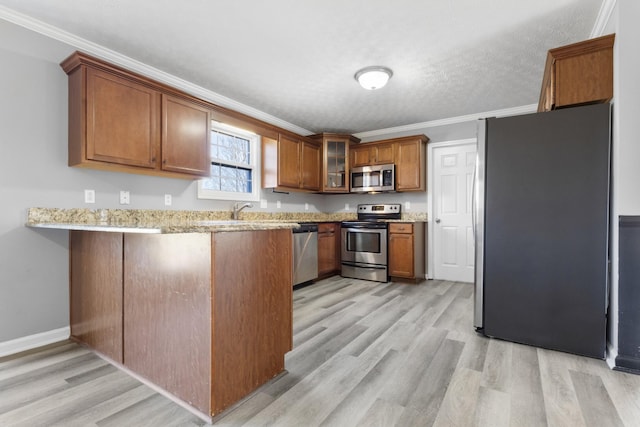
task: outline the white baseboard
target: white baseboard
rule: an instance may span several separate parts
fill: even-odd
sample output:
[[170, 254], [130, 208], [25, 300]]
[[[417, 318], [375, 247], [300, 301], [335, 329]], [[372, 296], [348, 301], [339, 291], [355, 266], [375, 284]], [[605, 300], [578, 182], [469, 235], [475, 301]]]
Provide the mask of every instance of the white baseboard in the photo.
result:
[[614, 369], [616, 366], [615, 362], [618, 355], [616, 347], [615, 349], [610, 342], [607, 342], [607, 347], [606, 358], [605, 360], [610, 369]]
[[67, 326], [62, 328], [40, 333], [11, 340], [10, 341], [0, 342], [0, 357], [6, 356], [50, 344], [62, 341], [68, 339], [70, 335], [70, 327]]

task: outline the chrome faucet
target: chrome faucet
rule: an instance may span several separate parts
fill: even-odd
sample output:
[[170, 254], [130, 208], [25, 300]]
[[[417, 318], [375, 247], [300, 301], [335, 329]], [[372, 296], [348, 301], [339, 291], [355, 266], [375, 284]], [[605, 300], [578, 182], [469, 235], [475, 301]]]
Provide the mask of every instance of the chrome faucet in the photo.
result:
[[240, 211], [241, 211], [245, 208], [252, 208], [253, 204], [252, 203], [248, 203], [236, 202], [233, 207], [232, 215], [232, 219], [234, 220], [238, 220]]

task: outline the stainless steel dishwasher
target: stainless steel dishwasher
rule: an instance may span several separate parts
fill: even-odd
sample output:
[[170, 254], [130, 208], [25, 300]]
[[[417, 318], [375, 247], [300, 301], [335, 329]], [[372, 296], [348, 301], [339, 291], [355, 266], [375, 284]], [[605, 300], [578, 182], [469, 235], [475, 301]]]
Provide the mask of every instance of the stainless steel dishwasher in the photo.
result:
[[316, 279], [318, 276], [318, 254], [317, 243], [318, 227], [317, 223], [302, 223], [299, 229], [293, 229], [293, 269], [294, 275], [293, 286]]

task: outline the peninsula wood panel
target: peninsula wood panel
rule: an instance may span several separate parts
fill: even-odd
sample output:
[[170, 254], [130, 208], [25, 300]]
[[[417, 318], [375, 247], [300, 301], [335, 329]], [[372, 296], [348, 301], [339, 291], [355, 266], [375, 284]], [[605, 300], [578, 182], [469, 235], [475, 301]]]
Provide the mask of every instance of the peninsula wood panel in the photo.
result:
[[213, 311], [213, 328], [214, 350], [211, 413], [215, 414], [237, 401], [271, 378], [284, 370], [284, 354], [292, 349], [292, 239], [290, 230], [264, 230], [266, 231], [222, 232], [213, 234], [213, 254], [215, 275], [213, 281], [214, 306]]
[[123, 266], [122, 259], [123, 237], [122, 233], [91, 232], [85, 231], [70, 231], [70, 315], [71, 337], [86, 344], [115, 361], [122, 363], [123, 357], [123, 338], [122, 334], [123, 318], [123, 308], [122, 303], [123, 291], [122, 282]]
[[125, 234], [124, 261], [125, 270], [124, 281], [124, 365], [205, 413], [209, 413], [211, 352], [211, 233], [190, 233], [186, 234]]

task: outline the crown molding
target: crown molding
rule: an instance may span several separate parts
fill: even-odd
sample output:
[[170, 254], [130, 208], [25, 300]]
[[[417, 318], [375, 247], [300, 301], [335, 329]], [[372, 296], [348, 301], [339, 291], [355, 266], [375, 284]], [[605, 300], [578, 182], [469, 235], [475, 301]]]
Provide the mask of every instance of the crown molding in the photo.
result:
[[604, 35], [604, 30], [611, 17], [611, 15], [614, 9], [616, 4], [616, 0], [603, 0], [598, 14], [590, 35], [590, 39]]
[[472, 121], [482, 118], [491, 117], [500, 117], [518, 115], [531, 113], [537, 111], [538, 104], [531, 104], [522, 106], [479, 113], [418, 123], [396, 127], [363, 132], [354, 134], [354, 136], [361, 139], [377, 136], [381, 136], [393, 133], [397, 133], [411, 131], [419, 131], [428, 128], [455, 124]]
[[15, 11], [4, 6], [0, 6], [0, 18], [48, 37], [67, 44], [77, 49], [109, 62], [176, 88], [209, 102], [244, 114], [301, 135], [308, 135], [314, 133], [295, 125], [202, 87], [121, 54], [112, 50], [77, 36], [56, 27]]

